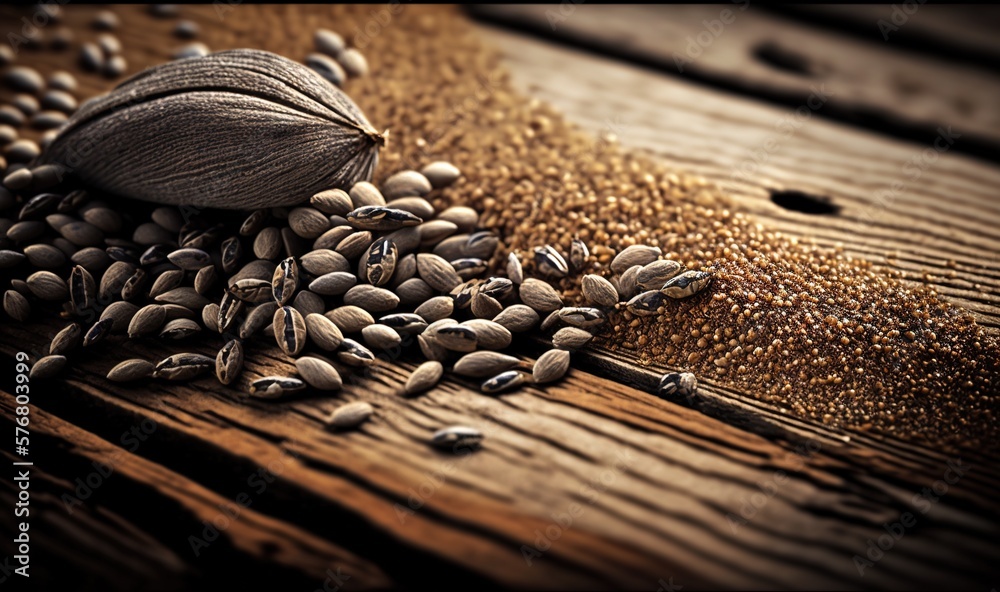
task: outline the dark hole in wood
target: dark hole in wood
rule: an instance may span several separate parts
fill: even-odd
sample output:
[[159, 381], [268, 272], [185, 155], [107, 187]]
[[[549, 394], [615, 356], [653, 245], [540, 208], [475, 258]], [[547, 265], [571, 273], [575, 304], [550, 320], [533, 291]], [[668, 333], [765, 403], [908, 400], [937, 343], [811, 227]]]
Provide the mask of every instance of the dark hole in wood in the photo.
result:
[[764, 42], [756, 46], [753, 51], [754, 57], [760, 61], [769, 65], [774, 68], [804, 76], [812, 77], [815, 72], [808, 58], [771, 42]]
[[771, 190], [771, 198], [772, 202], [785, 209], [813, 215], [820, 214], [835, 214], [839, 213], [841, 208], [826, 197], [813, 195], [803, 192], [794, 190], [786, 191]]

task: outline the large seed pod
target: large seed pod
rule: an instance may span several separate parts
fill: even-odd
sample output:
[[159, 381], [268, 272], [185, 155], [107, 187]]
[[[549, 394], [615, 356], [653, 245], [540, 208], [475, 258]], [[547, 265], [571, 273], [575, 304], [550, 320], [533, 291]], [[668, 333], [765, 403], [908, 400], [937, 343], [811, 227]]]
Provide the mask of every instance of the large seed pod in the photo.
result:
[[162, 64], [131, 77], [109, 94], [85, 103], [38, 159], [39, 163], [58, 163], [67, 167], [87, 185], [116, 195], [160, 203], [245, 210], [302, 203], [320, 191], [335, 188], [349, 189], [354, 183], [372, 178], [383, 139], [348, 96], [306, 67], [275, 54], [259, 50], [239, 49]]

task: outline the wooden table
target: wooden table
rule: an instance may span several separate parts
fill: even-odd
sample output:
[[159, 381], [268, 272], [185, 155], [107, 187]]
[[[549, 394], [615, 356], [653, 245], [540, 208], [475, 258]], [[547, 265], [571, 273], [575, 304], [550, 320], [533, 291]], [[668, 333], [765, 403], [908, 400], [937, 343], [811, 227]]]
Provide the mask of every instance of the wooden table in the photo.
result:
[[[31, 582], [82, 589], [235, 589], [267, 583], [280, 590], [355, 589], [623, 588], [646, 590], [713, 588], [995, 588], [1000, 579], [997, 457], [969, 449], [953, 456], [891, 438], [835, 431], [757, 402], [749, 395], [709, 383], [692, 409], [648, 394], [658, 368], [638, 368], [629, 358], [593, 350], [564, 382], [496, 399], [477, 395], [471, 382], [449, 379], [425, 397], [404, 400], [396, 394], [414, 364], [379, 365], [373, 379], [349, 386], [335, 399], [307, 399], [278, 407], [247, 400], [207, 379], [185, 388], [152, 383], [143, 391], [119, 388], [102, 378], [111, 364], [95, 355], [78, 360], [62, 385], [35, 390], [32, 399]], [[473, 11], [483, 39], [500, 49], [519, 89], [556, 106], [595, 134], [613, 127], [624, 147], [642, 150], [723, 185], [742, 208], [770, 227], [872, 261], [910, 283], [931, 285], [994, 334], [1000, 330], [1000, 120], [996, 46], [985, 33], [949, 45], [963, 13], [922, 6], [905, 27], [905, 43], [886, 42], [843, 12], [835, 19], [818, 9], [776, 13], [731, 6], [616, 7], [566, 4], [550, 7], [488, 7]], [[211, 7], [185, 8], [213, 49], [276, 36], [256, 33], [276, 26], [293, 33], [328, 25], [323, 7], [240, 6], [234, 3], [220, 20]], [[164, 60], [161, 43], [171, 23], [151, 20], [139, 6], [114, 8], [124, 19], [145, 24], [120, 33], [132, 66]], [[455, 457], [434, 453], [421, 443], [434, 427], [454, 421], [484, 426], [490, 444], [476, 454]], [[876, 196], [906, 174], [907, 163], [932, 143], [943, 126], [962, 139], [881, 207]], [[380, 419], [351, 434], [329, 434], [321, 419], [342, 401], [375, 400]], [[4, 321], [0, 342], [6, 368], [17, 351], [40, 352], [61, 323], [22, 326]], [[820, 91], [830, 96], [772, 150], [767, 142], [776, 125]], [[254, 348], [246, 371], [264, 376], [290, 367], [276, 351]], [[5, 478], [0, 488], [3, 533], [13, 532], [16, 485]], [[13, 430], [13, 383], [6, 377], [0, 397], [0, 426]], [[914, 51], [915, 37], [954, 49], [938, 59]], [[20, 60], [49, 72], [65, 59], [27, 52]], [[97, 8], [66, 6], [66, 22], [83, 28]], [[162, 356], [167, 347], [124, 343], [136, 355]], [[4, 7], [4, 28], [17, 27], [22, 12]], [[107, 81], [83, 78], [83, 94], [108, 87]], [[891, 7], [869, 7], [870, 18], [891, 18]], [[10, 536], [2, 537], [0, 557], [14, 555]], [[781, 206], [811, 203], [805, 212]], [[3, 459], [17, 460], [5, 444]]]

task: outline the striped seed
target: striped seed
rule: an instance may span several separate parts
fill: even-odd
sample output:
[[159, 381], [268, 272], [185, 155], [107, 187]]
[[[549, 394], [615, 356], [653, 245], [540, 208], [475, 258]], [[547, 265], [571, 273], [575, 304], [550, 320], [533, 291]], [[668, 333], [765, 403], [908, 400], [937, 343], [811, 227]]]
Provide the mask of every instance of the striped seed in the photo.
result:
[[602, 325], [606, 320], [606, 316], [600, 309], [589, 307], [566, 307], [558, 310], [559, 319], [563, 322], [572, 326], [583, 328], [587, 328]]
[[470, 352], [476, 349], [478, 342], [477, 333], [473, 327], [454, 324], [438, 327], [430, 335], [442, 346], [448, 350], [462, 352]]
[[201, 326], [193, 320], [186, 318], [177, 318], [171, 320], [165, 324], [159, 334], [159, 337], [163, 339], [178, 340], [193, 336], [201, 331]]
[[541, 355], [536, 361], [533, 368], [533, 379], [535, 383], [540, 384], [552, 382], [560, 379], [565, 375], [569, 368], [570, 362], [570, 352], [562, 349], [552, 349]]
[[677, 396], [691, 398], [697, 391], [697, 379], [694, 374], [687, 372], [681, 373], [667, 373], [662, 376], [657, 389], [657, 395], [663, 398], [670, 398]]
[[197, 377], [207, 372], [214, 367], [215, 360], [207, 356], [195, 353], [179, 353], [170, 356], [159, 362], [154, 368], [153, 377], [174, 381], [186, 381]]
[[305, 389], [307, 385], [302, 381], [295, 378], [280, 376], [269, 376], [255, 380], [250, 384], [248, 394], [254, 398], [263, 399], [278, 399]]
[[298, 267], [293, 258], [289, 257], [281, 261], [276, 267], [272, 281], [272, 294], [275, 300], [281, 305], [285, 305], [291, 300], [294, 293], [298, 286]]
[[68, 353], [77, 347], [82, 343], [82, 327], [77, 323], [72, 323], [61, 330], [54, 336], [50, 344], [49, 351], [49, 355], [60, 355]]
[[396, 313], [380, 317], [379, 322], [393, 329], [401, 335], [411, 335], [419, 333], [426, 329], [428, 324], [422, 317], [414, 313]]
[[510, 252], [507, 259], [506, 270], [508, 278], [515, 284], [521, 285], [524, 279], [522, 265], [519, 257], [515, 253]]
[[388, 283], [395, 270], [398, 254], [398, 249], [393, 241], [384, 237], [377, 240], [369, 247], [365, 264], [365, 276], [370, 284], [377, 286], [382, 286]]
[[410, 376], [407, 381], [404, 387], [404, 395], [413, 395], [433, 388], [440, 380], [443, 374], [443, 365], [438, 361], [427, 361], [418, 366]]
[[393, 230], [421, 224], [423, 219], [406, 211], [382, 206], [374, 205], [372, 206], [363, 206], [351, 211], [345, 216], [350, 225], [357, 229], [373, 231], [382, 231]]
[[699, 293], [709, 285], [712, 279], [712, 274], [708, 272], [689, 270], [667, 281], [660, 289], [660, 293], [671, 298], [676, 299], [688, 298]]
[[482, 432], [475, 428], [463, 426], [450, 426], [439, 430], [432, 435], [430, 442], [434, 447], [456, 453], [461, 453], [475, 449], [481, 446], [484, 436]]
[[223, 241], [221, 245], [221, 264], [224, 272], [230, 274], [235, 271], [243, 255], [243, 251], [242, 244], [238, 237], [233, 236]]
[[486, 393], [493, 394], [517, 388], [527, 382], [526, 374], [517, 370], [510, 370], [501, 373], [485, 381], [481, 385], [481, 390]]
[[586, 244], [578, 238], [574, 238], [572, 242], [569, 257], [570, 269], [575, 272], [578, 272], [583, 269], [590, 255], [589, 249]]
[[245, 302], [241, 300], [231, 291], [225, 291], [218, 307], [218, 311], [215, 324], [218, 332], [225, 333], [235, 320], [243, 311], [245, 307]]
[[665, 303], [666, 296], [660, 290], [651, 290], [642, 293], [629, 300], [626, 306], [629, 311], [638, 316], [653, 316], [659, 314]]
[[283, 306], [274, 313], [273, 322], [275, 339], [280, 348], [288, 355], [294, 356], [300, 353], [305, 345], [307, 334], [307, 328], [303, 317], [298, 311], [291, 307]]
[[589, 303], [605, 307], [613, 307], [618, 301], [618, 292], [610, 281], [601, 276], [593, 274], [588, 274], [583, 277], [581, 285], [582, 293], [584, 297]]
[[375, 357], [373, 353], [355, 340], [345, 338], [341, 343], [337, 352], [337, 357], [341, 362], [351, 366], [369, 366], [375, 363]]
[[238, 280], [230, 287], [228, 291], [234, 297], [248, 304], [259, 304], [273, 299], [273, 291], [271, 281], [263, 279], [246, 278]]
[[550, 245], [546, 245], [541, 247], [535, 247], [533, 251], [535, 264], [538, 271], [545, 276], [555, 278], [561, 278], [566, 276], [569, 272], [569, 268], [567, 263], [563, 256]]
[[463, 355], [454, 365], [451, 371], [460, 375], [475, 378], [482, 378], [494, 375], [516, 367], [520, 364], [520, 360], [512, 356], [492, 351], [477, 351]]
[[99, 320], [93, 324], [83, 337], [82, 343], [83, 347], [88, 347], [104, 339], [107, 335], [111, 333], [114, 322], [112, 318]]
[[129, 382], [145, 379], [152, 376], [155, 368], [153, 364], [146, 360], [138, 359], [130, 359], [122, 362], [113, 367], [107, 374], [106, 378], [116, 383]]
[[244, 362], [244, 354], [241, 342], [237, 340], [230, 340], [220, 349], [216, 357], [215, 364], [215, 370], [217, 378], [222, 384], [227, 385], [231, 384], [239, 375], [242, 370]]

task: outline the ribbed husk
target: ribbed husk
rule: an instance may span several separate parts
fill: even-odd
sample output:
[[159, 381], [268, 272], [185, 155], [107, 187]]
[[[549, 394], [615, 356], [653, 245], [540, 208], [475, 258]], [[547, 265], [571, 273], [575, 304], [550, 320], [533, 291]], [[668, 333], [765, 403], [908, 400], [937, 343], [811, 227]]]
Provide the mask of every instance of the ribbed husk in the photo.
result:
[[86, 185], [120, 196], [161, 203], [245, 210], [302, 203], [320, 191], [335, 188], [349, 189], [355, 182], [371, 179], [384, 140], [349, 97], [304, 66], [277, 55], [259, 50], [237, 49], [160, 65], [133, 76], [107, 95], [85, 103], [39, 158], [38, 163], [59, 163], [71, 169]]

